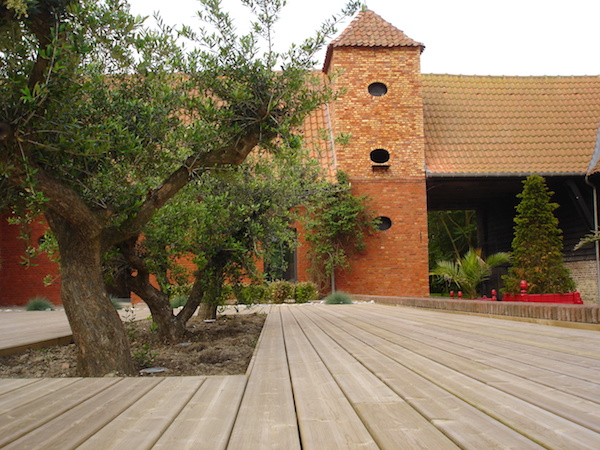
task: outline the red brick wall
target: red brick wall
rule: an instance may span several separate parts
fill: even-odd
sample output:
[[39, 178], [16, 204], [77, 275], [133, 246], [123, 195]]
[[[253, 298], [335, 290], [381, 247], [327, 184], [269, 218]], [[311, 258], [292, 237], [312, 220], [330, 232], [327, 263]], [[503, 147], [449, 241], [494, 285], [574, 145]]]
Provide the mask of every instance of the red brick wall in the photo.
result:
[[[45, 297], [55, 304], [60, 304], [60, 284], [58, 280], [58, 264], [51, 262], [44, 254], [32, 259], [32, 263], [28, 268], [21, 263], [28, 243], [19, 238], [19, 226], [7, 224], [7, 216], [1, 216], [0, 221], [0, 305], [25, 305], [32, 298], [38, 296]], [[46, 227], [43, 223], [32, 223], [31, 228], [31, 243], [37, 243], [39, 238], [44, 234]], [[51, 286], [44, 286], [43, 280], [48, 274], [57, 280]]]
[[[423, 118], [419, 48], [335, 48], [329, 72], [338, 75], [334, 80], [335, 86], [345, 91], [332, 107], [334, 134], [347, 133], [351, 135], [348, 145], [337, 144], [335, 148], [337, 167], [349, 174], [353, 191], [360, 195], [367, 194], [372, 200], [371, 206], [377, 215], [389, 217], [393, 223], [390, 229], [378, 232], [367, 239], [367, 252], [352, 257], [350, 270], [336, 275], [336, 288], [352, 293], [378, 295], [423, 296], [429, 295], [428, 275], [427, 230]], [[371, 151], [382, 148], [389, 152], [390, 158], [385, 167], [377, 166], [370, 158]], [[368, 91], [368, 86], [375, 82], [385, 83], [388, 90], [386, 96], [372, 96]]]
[[392, 222], [391, 228], [384, 231], [378, 231], [366, 239], [367, 251], [363, 253], [354, 255], [350, 259], [351, 265], [349, 270], [336, 274], [336, 289], [358, 294], [407, 296], [427, 296], [429, 292], [427, 246], [428, 247], [425, 180], [409, 179], [407, 180], [390, 180], [354, 181], [352, 185], [353, 191], [359, 195], [368, 195], [371, 199], [370, 205], [379, 215], [389, 217]]

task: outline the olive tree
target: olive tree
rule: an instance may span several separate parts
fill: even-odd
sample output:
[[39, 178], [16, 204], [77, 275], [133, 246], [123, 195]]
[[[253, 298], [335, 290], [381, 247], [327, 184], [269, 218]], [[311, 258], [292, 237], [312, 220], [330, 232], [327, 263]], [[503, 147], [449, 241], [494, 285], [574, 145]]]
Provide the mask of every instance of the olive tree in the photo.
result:
[[163, 26], [158, 32], [145, 28], [142, 18], [132, 16], [125, 0], [0, 0], [0, 164], [3, 181], [17, 191], [15, 202], [24, 202], [29, 215], [43, 213], [57, 242], [60, 255], [61, 296], [76, 342], [79, 374], [86, 376], [102, 376], [109, 373], [131, 374], [134, 370], [125, 331], [106, 293], [101, 263], [106, 252], [121, 243], [140, 235], [152, 216], [200, 173], [221, 166], [240, 165], [256, 146], [273, 147], [276, 138], [287, 133], [302, 122], [306, 114], [330, 96], [328, 92], [315, 88], [310, 72], [315, 52], [320, 49], [334, 28], [335, 20], [328, 21], [314, 38], [282, 55], [260, 51], [259, 40], [269, 36], [282, 4], [279, 0], [243, 1], [258, 17], [249, 35], [238, 35], [228, 14], [221, 10], [219, 0], [199, 0], [205, 25], [193, 33], [188, 27], [182, 32], [197, 43], [185, 52], [174, 29]]
[[[295, 207], [306, 202], [311, 191], [322, 188], [320, 169], [315, 162], [301, 156], [298, 149], [288, 149], [269, 156], [259, 154], [239, 167], [200, 175], [187, 185], [183, 192], [158, 212], [146, 228], [142, 239], [126, 241], [119, 246], [120, 254], [113, 262], [114, 267], [127, 273], [129, 287], [149, 305], [160, 338], [166, 341], [178, 341], [185, 337], [187, 322], [201, 304], [206, 318], [215, 318], [225, 284], [236, 284], [245, 281], [263, 282], [262, 263], [268, 262], [281, 245], [292, 248], [296, 246], [296, 235], [293, 225], [299, 218]], [[175, 313], [171, 300], [175, 298], [185, 298], [185, 304], [179, 312]]]

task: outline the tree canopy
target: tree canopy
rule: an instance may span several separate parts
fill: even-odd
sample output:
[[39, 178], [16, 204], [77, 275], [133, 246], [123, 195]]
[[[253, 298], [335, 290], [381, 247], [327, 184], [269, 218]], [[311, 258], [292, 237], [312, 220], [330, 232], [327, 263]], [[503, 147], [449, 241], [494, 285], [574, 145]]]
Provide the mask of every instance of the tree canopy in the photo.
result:
[[[264, 274], [257, 263], [269, 264], [282, 247], [295, 248], [297, 244], [294, 223], [299, 218], [296, 207], [309, 201], [306, 194], [322, 187], [321, 170], [316, 161], [305, 158], [300, 148], [279, 149], [278, 155], [253, 155], [241, 166], [199, 176], [186, 186], [180, 194], [159, 211], [145, 229], [143, 238], [138, 241], [130, 240], [119, 247], [128, 275], [128, 286], [149, 305], [160, 336], [164, 339], [174, 341], [184, 336], [186, 323], [201, 302], [214, 314], [221, 298], [224, 285], [246, 282], [262, 282]], [[170, 300], [176, 297], [185, 297], [185, 307], [175, 315]]]

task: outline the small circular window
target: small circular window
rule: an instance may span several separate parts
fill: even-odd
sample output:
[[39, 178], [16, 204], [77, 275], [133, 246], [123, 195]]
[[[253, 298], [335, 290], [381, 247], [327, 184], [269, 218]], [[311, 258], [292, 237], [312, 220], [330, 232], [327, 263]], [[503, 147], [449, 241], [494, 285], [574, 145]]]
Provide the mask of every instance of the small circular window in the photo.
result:
[[370, 158], [372, 162], [379, 164], [383, 164], [389, 161], [390, 157], [390, 155], [388, 151], [384, 149], [374, 149], [370, 154]]
[[378, 82], [377, 82], [370, 84], [368, 87], [368, 92], [373, 96], [382, 96], [386, 94], [388, 90], [386, 85], [382, 83]]
[[384, 231], [390, 229], [392, 225], [392, 222], [390, 218], [385, 216], [381, 216], [377, 218], [378, 220], [378, 228], [380, 231]]

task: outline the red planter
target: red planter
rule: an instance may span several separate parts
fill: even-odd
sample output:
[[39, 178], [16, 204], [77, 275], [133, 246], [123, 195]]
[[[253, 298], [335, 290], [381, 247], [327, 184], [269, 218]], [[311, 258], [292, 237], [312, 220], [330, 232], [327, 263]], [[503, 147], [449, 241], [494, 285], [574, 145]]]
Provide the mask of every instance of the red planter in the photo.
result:
[[529, 294], [525, 293], [515, 294], [504, 294], [502, 301], [515, 302], [536, 302], [551, 303], [574, 304], [583, 304], [581, 297], [579, 292], [572, 292], [574, 293], [554, 294]]

